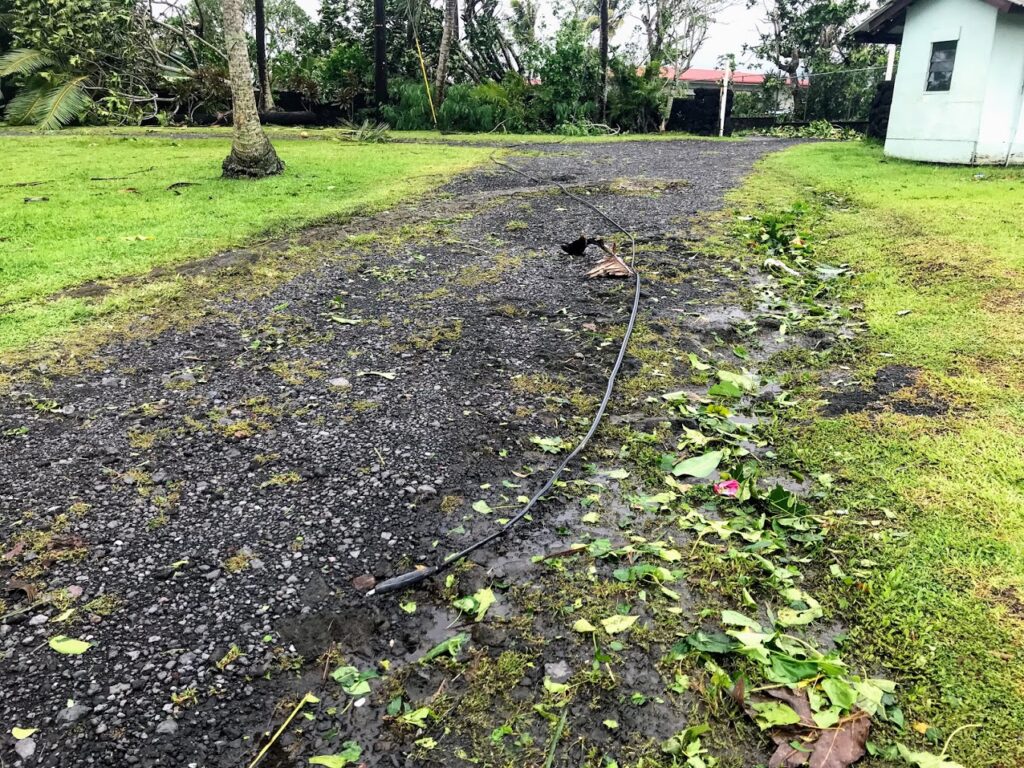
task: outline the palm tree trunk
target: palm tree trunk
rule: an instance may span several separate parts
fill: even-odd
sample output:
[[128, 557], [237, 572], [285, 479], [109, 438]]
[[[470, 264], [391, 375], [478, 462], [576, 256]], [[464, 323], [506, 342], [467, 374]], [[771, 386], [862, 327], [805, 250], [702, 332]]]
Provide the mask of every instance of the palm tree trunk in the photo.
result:
[[438, 63], [435, 75], [435, 88], [439, 104], [443, 97], [445, 84], [447, 79], [451, 50], [458, 37], [458, 0], [445, 0], [444, 26], [439, 49]]
[[280, 173], [284, 167], [260, 124], [252, 83], [252, 74], [243, 24], [242, 0], [222, 0], [223, 21], [232, 96], [234, 130], [231, 152], [222, 164], [223, 176], [230, 178], [259, 178]]
[[266, 29], [265, 6], [264, 0], [255, 0], [255, 24], [256, 46], [257, 74], [259, 81], [259, 108], [260, 112], [273, 111], [275, 107], [271, 90], [266, 51]]

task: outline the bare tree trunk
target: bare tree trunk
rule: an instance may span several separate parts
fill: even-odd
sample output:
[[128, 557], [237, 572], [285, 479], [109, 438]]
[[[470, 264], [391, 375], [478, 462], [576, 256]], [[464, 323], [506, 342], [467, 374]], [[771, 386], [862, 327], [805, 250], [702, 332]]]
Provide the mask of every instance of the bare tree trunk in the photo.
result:
[[600, 26], [599, 39], [599, 54], [601, 74], [600, 83], [601, 92], [599, 102], [601, 121], [607, 121], [608, 77], [608, 56], [609, 34], [608, 0], [599, 0], [599, 22]]
[[439, 49], [439, 55], [434, 84], [439, 103], [443, 98], [448, 72], [451, 50], [458, 37], [459, 16], [458, 11], [458, 0], [445, 0], [444, 26]]
[[275, 106], [270, 86], [270, 82], [266, 51], [266, 31], [265, 4], [264, 0], [255, 0], [255, 28], [256, 44], [257, 74], [259, 81], [259, 110], [262, 112], [275, 110]]
[[231, 152], [222, 164], [223, 176], [230, 178], [259, 178], [280, 173], [284, 167], [260, 124], [252, 84], [252, 74], [243, 24], [242, 0], [222, 0], [223, 21], [232, 96], [234, 130]]

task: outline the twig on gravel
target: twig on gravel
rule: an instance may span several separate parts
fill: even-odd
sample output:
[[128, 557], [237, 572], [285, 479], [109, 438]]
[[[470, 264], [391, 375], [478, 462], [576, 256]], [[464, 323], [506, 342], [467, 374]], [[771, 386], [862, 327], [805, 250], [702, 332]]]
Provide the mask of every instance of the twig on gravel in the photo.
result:
[[[325, 684], [329, 673], [330, 662], [332, 654], [336, 644], [332, 641], [328, 647], [327, 651], [323, 654], [324, 660], [324, 668], [321, 682]], [[333, 621], [332, 626], [333, 628]]]
[[41, 600], [24, 607], [14, 610], [0, 616], [0, 623], [4, 622], [6, 619], [25, 613], [45, 604], [46, 604], [47, 600]]
[[248, 768], [254, 768], [267, 753], [286, 728], [306, 703], [315, 703], [319, 702], [319, 698], [307, 692], [278, 729], [252, 762], [249, 764]]

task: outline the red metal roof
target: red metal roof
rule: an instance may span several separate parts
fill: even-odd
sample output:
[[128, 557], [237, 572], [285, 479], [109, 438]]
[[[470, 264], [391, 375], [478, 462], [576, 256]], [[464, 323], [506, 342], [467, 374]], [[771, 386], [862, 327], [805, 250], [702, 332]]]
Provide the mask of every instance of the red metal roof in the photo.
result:
[[[678, 79], [683, 82], [701, 82], [720, 83], [725, 75], [724, 70], [714, 69], [690, 68], [681, 73]], [[764, 73], [749, 72], [737, 70], [730, 74], [730, 82], [737, 85], [762, 85], [767, 77]], [[673, 79], [675, 75], [675, 68], [671, 66], [662, 66], [660, 72], [662, 78]], [[807, 80], [801, 80], [801, 85], [808, 85]]]

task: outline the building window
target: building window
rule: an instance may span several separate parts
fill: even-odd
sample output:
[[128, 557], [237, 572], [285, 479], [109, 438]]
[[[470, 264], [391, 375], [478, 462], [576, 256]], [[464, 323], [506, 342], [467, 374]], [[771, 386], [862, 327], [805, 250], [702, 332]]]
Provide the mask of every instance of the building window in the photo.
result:
[[957, 46], [957, 41], [933, 42], [926, 91], [950, 91]]

